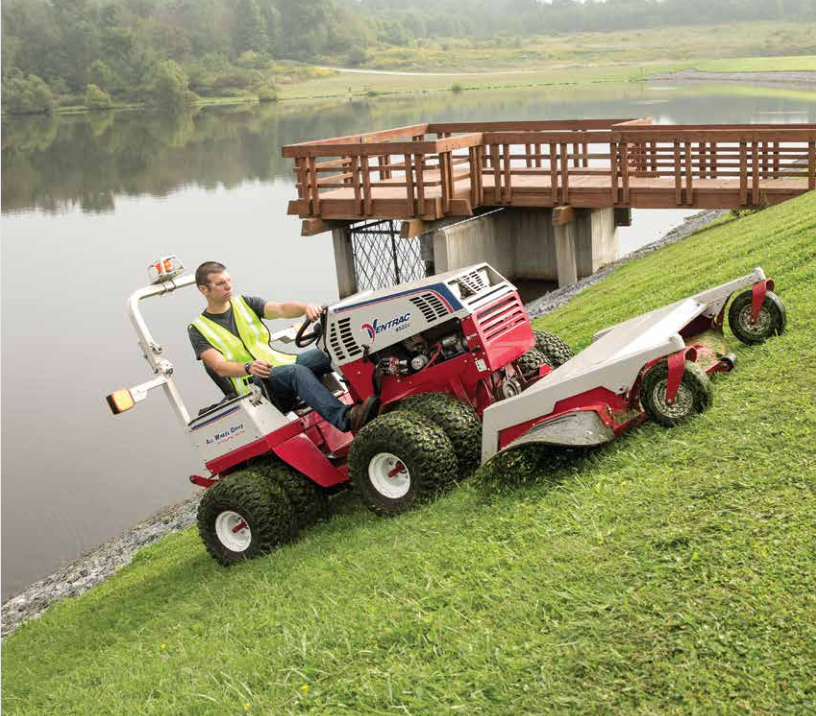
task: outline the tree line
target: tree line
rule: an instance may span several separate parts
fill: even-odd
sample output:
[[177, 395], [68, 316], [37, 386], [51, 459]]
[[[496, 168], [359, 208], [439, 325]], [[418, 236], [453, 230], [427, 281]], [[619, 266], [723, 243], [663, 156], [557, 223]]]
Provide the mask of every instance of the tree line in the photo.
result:
[[2, 106], [6, 112], [49, 111], [57, 101], [103, 108], [115, 101], [181, 105], [196, 97], [254, 94], [261, 100], [275, 99], [274, 60], [360, 64], [369, 59], [374, 48], [382, 46], [410, 46], [432, 37], [482, 37], [493, 34], [524, 35], [571, 31], [658, 27], [667, 25], [732, 21], [816, 19], [816, 3], [810, 0], [609, 0], [602, 2], [570, 0], [474, 0], [413, 0], [409, 5], [402, 0], [2, 0]]

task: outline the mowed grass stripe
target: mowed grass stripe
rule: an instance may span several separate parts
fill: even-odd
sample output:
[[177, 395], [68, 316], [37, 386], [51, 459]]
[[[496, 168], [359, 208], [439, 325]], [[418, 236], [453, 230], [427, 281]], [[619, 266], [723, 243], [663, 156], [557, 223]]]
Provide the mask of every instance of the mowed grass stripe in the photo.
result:
[[427, 509], [382, 521], [343, 497], [332, 520], [276, 554], [226, 571], [207, 557], [192, 529], [140, 552], [132, 564], [106, 583], [23, 627], [3, 644], [3, 697], [8, 714], [148, 714], [733, 713], [808, 713], [816, 709], [816, 474], [816, 288], [816, 196], [807, 197], [717, 226], [624, 267], [537, 324], [583, 347], [598, 329], [764, 266], [789, 308], [789, 331], [763, 346], [749, 348], [735, 342], [737, 371], [716, 378], [713, 409], [672, 431], [648, 424], [602, 450], [579, 456], [537, 454], [482, 474]]

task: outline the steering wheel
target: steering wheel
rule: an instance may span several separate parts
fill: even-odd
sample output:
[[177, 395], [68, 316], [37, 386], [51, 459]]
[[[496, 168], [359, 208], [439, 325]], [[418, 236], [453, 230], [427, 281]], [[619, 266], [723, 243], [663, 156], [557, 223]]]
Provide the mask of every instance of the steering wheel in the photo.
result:
[[327, 308], [323, 306], [320, 316], [319, 322], [315, 323], [313, 329], [308, 333], [305, 332], [313, 322], [311, 319], [306, 318], [299, 328], [295, 337], [295, 345], [299, 348], [304, 348], [316, 342], [323, 335], [323, 325], [327, 312]]

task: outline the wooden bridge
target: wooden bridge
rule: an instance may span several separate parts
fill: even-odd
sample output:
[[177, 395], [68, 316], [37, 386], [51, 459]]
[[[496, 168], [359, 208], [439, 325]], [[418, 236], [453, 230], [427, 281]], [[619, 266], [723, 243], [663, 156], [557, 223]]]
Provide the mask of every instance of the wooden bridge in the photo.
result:
[[650, 208], [749, 208], [779, 203], [816, 188], [816, 124], [688, 125], [653, 125], [649, 119], [416, 124], [395, 129], [284, 146], [283, 155], [294, 159], [298, 199], [290, 202], [289, 213], [304, 217], [304, 235], [329, 229], [332, 221], [359, 221], [373, 218], [434, 220], [450, 216], [471, 216], [477, 209], [501, 207]]

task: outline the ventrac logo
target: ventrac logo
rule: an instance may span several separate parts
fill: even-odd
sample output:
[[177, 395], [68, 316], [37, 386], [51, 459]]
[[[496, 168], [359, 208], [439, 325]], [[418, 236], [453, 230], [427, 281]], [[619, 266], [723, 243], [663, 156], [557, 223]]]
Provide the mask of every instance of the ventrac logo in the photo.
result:
[[366, 323], [362, 324], [362, 328], [367, 332], [372, 342], [375, 340], [376, 336], [394, 327], [396, 331], [404, 330], [407, 326], [411, 313], [409, 312], [385, 322], [381, 323], [376, 319], [371, 323]]

